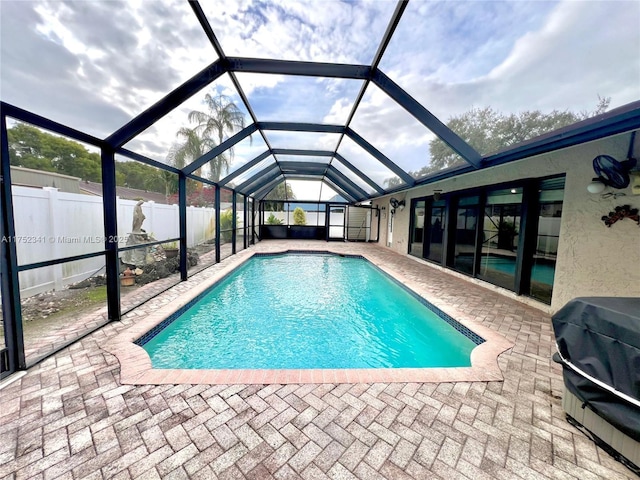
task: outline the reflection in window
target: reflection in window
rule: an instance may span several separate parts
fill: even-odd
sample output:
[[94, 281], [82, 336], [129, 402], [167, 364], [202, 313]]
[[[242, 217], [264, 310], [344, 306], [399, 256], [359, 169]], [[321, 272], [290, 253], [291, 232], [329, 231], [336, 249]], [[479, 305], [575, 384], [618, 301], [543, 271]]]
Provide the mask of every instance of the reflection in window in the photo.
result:
[[455, 238], [453, 266], [456, 270], [473, 275], [475, 254], [476, 234], [476, 230], [479, 199], [477, 195], [470, 197], [464, 197], [459, 200], [455, 215]]
[[520, 224], [522, 193], [522, 188], [512, 188], [489, 192], [485, 207], [485, 214], [483, 220], [483, 239], [479, 277], [497, 285], [513, 290], [515, 285], [515, 280], [517, 253], [518, 237], [520, 230]]
[[413, 214], [413, 229], [411, 235], [412, 235], [409, 254], [422, 258], [423, 250], [424, 223], [425, 209], [425, 200], [415, 202]]
[[564, 178], [543, 180], [539, 194], [538, 227], [535, 251], [533, 255], [533, 261], [530, 279], [530, 285], [528, 295], [550, 305], [553, 287], [561, 221], [563, 196], [564, 192]]
[[444, 199], [439, 201], [433, 202], [431, 209], [428, 232], [425, 244], [426, 251], [424, 257], [437, 263], [441, 263], [443, 258], [444, 246], [443, 242], [445, 225], [445, 212], [446, 208]]

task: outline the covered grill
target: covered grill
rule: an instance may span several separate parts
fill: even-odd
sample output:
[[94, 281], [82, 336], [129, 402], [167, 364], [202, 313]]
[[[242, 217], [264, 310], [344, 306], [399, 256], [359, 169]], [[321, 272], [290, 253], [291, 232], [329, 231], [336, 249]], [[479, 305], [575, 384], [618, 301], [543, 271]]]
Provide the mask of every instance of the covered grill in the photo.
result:
[[640, 298], [583, 297], [574, 299], [557, 312], [552, 318], [558, 351], [553, 359], [562, 364], [565, 389], [563, 405], [570, 422], [575, 423], [587, 430], [598, 444], [639, 474], [640, 456]]

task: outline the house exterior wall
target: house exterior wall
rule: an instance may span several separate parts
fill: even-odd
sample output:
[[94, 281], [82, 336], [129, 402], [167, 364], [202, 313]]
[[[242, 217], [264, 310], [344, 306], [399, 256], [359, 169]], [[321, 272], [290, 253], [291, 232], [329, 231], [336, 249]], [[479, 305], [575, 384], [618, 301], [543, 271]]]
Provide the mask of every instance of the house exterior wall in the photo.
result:
[[[406, 208], [395, 215], [391, 248], [401, 254], [407, 254], [408, 250], [411, 199], [431, 195], [435, 189], [442, 189], [444, 193], [528, 178], [536, 178], [561, 174], [566, 174], [566, 178], [557, 262], [551, 307], [522, 296], [518, 298], [553, 313], [573, 298], [583, 296], [640, 296], [640, 226], [628, 219], [616, 223], [610, 227], [606, 227], [601, 218], [619, 205], [630, 204], [632, 208], [640, 208], [640, 195], [632, 195], [631, 187], [617, 191], [627, 195], [614, 199], [588, 193], [586, 187], [594, 176], [592, 161], [595, 156], [603, 154], [610, 155], [619, 160], [626, 159], [631, 134], [623, 134], [514, 162], [482, 171], [468, 174], [412, 189], [406, 192]], [[390, 195], [376, 200], [372, 203], [385, 208], [380, 229], [380, 245], [387, 245], [387, 224], [390, 210], [389, 203]], [[402, 199], [405, 191], [394, 195], [397, 199]], [[484, 282], [480, 283], [498, 289]], [[509, 291], [507, 295], [516, 295]]]
[[75, 193], [80, 193], [80, 178], [56, 173], [54, 172], [48, 172], [14, 166], [10, 166], [11, 178], [14, 185], [41, 187], [48, 187], [57, 188], [60, 192]]

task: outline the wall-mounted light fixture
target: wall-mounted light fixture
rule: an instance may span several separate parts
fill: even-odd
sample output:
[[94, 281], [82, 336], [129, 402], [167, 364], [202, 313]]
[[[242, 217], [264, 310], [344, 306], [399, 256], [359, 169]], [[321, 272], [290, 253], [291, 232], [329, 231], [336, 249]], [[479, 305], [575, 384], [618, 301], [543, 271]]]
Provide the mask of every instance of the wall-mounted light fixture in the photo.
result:
[[636, 159], [631, 157], [624, 161], [619, 161], [608, 155], [598, 155], [593, 160], [593, 168], [596, 175], [587, 186], [588, 192], [594, 194], [602, 194], [603, 198], [624, 196], [625, 192], [613, 192], [603, 193], [607, 187], [620, 190], [628, 187], [630, 183], [630, 171], [637, 163]]
[[390, 200], [390, 204], [393, 209], [397, 209], [401, 211], [404, 209], [405, 205], [405, 200], [398, 200], [394, 197], [393, 196]]
[[606, 186], [604, 182], [598, 177], [594, 178], [593, 178], [591, 182], [587, 185], [587, 189], [589, 193], [596, 194], [602, 193], [605, 190]]
[[434, 200], [435, 201], [439, 201], [441, 198], [442, 194], [442, 190], [440, 189], [436, 189], [433, 194]]

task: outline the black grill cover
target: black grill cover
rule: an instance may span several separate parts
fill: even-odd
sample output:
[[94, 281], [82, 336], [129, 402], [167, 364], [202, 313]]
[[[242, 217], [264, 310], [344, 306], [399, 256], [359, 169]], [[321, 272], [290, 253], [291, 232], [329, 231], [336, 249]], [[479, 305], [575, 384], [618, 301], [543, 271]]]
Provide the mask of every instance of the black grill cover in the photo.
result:
[[[558, 349], [563, 358], [588, 375], [640, 402], [640, 298], [583, 297], [572, 300], [554, 315], [552, 319]], [[565, 362], [562, 362], [564, 383], [568, 390], [581, 400], [598, 415], [635, 440], [640, 442], [640, 408], [617, 394], [610, 392], [571, 369]]]

